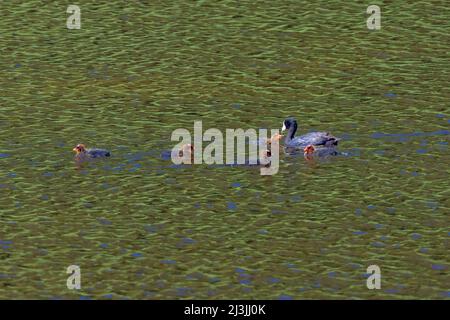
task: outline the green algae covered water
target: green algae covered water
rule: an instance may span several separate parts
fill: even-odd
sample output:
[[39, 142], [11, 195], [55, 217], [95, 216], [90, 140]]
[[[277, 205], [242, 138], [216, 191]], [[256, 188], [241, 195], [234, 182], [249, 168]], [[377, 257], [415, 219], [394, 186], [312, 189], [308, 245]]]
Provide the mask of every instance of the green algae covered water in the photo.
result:
[[[289, 1], [81, 1], [81, 30], [69, 30], [66, 26], [68, 1], [4, 1], [0, 3], [0, 299], [236, 299], [449, 299], [450, 190], [449, 185], [450, 75], [449, 44], [450, 10], [445, 1], [375, 1], [381, 8], [381, 30], [369, 31], [366, 25], [368, 3], [361, 1]], [[203, 121], [203, 128], [279, 128], [287, 116], [297, 117], [301, 132], [324, 129], [342, 138], [339, 149], [348, 155], [310, 164], [302, 158], [281, 154], [279, 174], [263, 177], [256, 168], [199, 165], [176, 167], [160, 154], [172, 148], [171, 132], [180, 127], [192, 131], [194, 121]], [[78, 143], [110, 149], [113, 157], [80, 167], [74, 163], [72, 148]], [[366, 283], [368, 265], [379, 265], [382, 276], [381, 290], [368, 290]], [[66, 268], [71, 265], [81, 266], [81, 290], [68, 290]]]

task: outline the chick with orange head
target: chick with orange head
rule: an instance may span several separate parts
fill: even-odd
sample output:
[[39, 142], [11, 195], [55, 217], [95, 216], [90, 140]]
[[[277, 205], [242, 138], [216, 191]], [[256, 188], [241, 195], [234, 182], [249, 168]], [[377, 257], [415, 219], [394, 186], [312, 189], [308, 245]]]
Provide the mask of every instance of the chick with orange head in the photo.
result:
[[271, 144], [276, 141], [279, 141], [285, 136], [278, 133], [277, 133], [275, 134], [269, 139], [267, 141], [268, 144]]
[[307, 146], [303, 149], [304, 153], [304, 155], [305, 159], [310, 160], [312, 159], [315, 151], [316, 150], [314, 146], [313, 145], [309, 145]]
[[111, 154], [108, 150], [96, 148], [88, 148], [83, 144], [78, 144], [72, 149], [76, 154], [76, 158], [78, 159], [93, 158], [98, 158], [109, 157], [112, 155]]
[[[178, 157], [183, 158], [184, 162], [185, 163], [189, 164], [193, 164], [194, 160], [194, 146], [191, 144], [185, 144], [179, 149], [178, 153]], [[186, 162], [189, 158], [190, 162]]]

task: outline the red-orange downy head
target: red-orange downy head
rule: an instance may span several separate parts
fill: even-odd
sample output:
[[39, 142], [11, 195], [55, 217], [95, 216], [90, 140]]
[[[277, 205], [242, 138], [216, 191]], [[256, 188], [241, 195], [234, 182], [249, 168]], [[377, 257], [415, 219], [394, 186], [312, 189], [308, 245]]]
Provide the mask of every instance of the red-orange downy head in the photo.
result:
[[73, 148], [73, 151], [77, 153], [78, 154], [79, 154], [86, 151], [86, 148], [84, 144], [78, 144], [77, 146]]
[[309, 145], [305, 147], [304, 150], [303, 149], [305, 155], [309, 155], [313, 154], [315, 150], [314, 146], [310, 145]]

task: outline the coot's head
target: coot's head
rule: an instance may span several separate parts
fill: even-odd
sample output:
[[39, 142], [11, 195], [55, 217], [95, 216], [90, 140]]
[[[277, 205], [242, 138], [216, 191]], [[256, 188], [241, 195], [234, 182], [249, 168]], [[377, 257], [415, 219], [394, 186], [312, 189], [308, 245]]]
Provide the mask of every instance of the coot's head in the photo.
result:
[[77, 146], [73, 148], [73, 151], [77, 153], [78, 154], [82, 153], [86, 151], [86, 148], [84, 144], [78, 144]]
[[292, 117], [290, 117], [285, 120], [284, 120], [282, 129], [281, 130], [282, 132], [286, 130], [291, 130], [289, 129], [294, 128], [294, 132], [297, 128], [297, 121]]

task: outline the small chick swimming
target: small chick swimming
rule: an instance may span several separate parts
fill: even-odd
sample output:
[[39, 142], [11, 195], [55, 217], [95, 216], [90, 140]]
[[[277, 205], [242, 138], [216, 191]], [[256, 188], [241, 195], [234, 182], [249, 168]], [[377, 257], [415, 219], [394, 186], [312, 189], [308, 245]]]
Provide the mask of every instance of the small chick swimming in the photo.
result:
[[279, 141], [285, 136], [280, 134], [276, 133], [278, 134], [274, 134], [271, 138], [267, 140], [267, 144], [271, 144], [276, 141]]
[[110, 157], [111, 153], [107, 150], [102, 149], [94, 148], [87, 149], [85, 145], [83, 144], [78, 144], [77, 146], [73, 148], [73, 151], [76, 152], [76, 159], [81, 160], [87, 159], [90, 158], [97, 158]]
[[307, 160], [312, 160], [316, 157], [321, 158], [325, 158], [331, 156], [335, 156], [339, 154], [336, 150], [335, 148], [325, 147], [320, 148], [316, 148], [312, 145], [307, 145], [303, 150], [304, 154], [304, 158]]
[[194, 162], [194, 146], [191, 144], [185, 144], [177, 151], [175, 151], [175, 152], [179, 158], [183, 158], [183, 162], [186, 164], [193, 164]]

